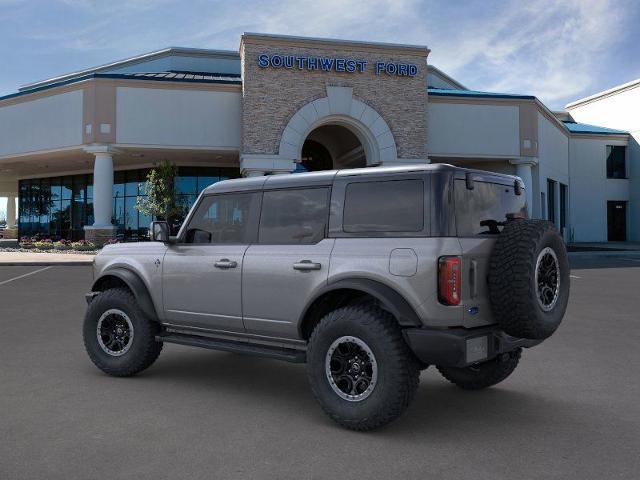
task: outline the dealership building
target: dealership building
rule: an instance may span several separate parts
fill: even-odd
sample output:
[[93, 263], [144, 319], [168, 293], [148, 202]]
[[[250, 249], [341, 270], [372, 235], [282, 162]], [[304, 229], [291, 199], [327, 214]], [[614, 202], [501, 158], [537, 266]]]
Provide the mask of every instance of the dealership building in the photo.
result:
[[143, 195], [147, 171], [165, 159], [179, 166], [176, 181], [180, 204], [188, 207], [206, 185], [227, 178], [354, 167], [444, 163], [518, 175], [524, 180], [531, 216], [553, 220], [568, 242], [640, 241], [640, 80], [569, 104], [564, 112], [552, 112], [534, 96], [474, 91], [428, 63], [429, 48], [418, 46], [309, 38], [246, 33], [241, 37], [239, 51], [170, 48], [23, 86], [18, 92], [0, 98], [0, 196], [8, 198], [10, 234], [103, 240], [117, 235], [135, 239], [146, 233], [150, 218], [135, 210], [136, 198]]

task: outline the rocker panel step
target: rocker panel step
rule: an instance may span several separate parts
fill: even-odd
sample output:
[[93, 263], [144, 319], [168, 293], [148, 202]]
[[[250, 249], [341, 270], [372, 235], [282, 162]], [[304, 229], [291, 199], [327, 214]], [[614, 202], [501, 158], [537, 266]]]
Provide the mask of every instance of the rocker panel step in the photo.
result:
[[155, 337], [157, 341], [165, 342], [229, 352], [249, 355], [270, 358], [281, 360], [293, 363], [306, 363], [306, 352], [298, 350], [282, 348], [225, 340], [215, 339], [199, 336], [174, 333], [165, 333]]

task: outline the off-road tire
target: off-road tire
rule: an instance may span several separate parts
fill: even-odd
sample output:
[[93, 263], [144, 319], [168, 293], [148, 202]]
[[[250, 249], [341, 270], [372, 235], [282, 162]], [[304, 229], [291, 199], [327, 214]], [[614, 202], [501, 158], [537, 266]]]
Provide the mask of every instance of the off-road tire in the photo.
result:
[[[105, 291], [95, 297], [88, 306], [85, 316], [83, 328], [83, 336], [85, 348], [92, 362], [101, 370], [109, 375], [121, 377], [134, 375], [144, 370], [154, 363], [162, 350], [163, 344], [155, 340], [155, 336], [160, 332], [160, 325], [146, 317], [138, 305], [134, 296], [129, 290], [121, 288], [113, 288]], [[99, 343], [97, 333], [97, 325], [102, 314], [111, 309], [119, 309], [128, 316], [133, 326], [134, 333], [129, 350], [121, 356], [112, 356], [103, 350]]]
[[508, 378], [518, 365], [521, 355], [521, 349], [519, 348], [511, 352], [503, 354], [492, 360], [468, 367], [464, 368], [444, 367], [437, 366], [438, 371], [442, 374], [444, 378], [459, 387], [466, 390], [476, 390], [483, 389], [497, 384]]
[[[329, 313], [321, 319], [311, 334], [307, 352], [307, 372], [313, 394], [327, 415], [343, 427], [358, 431], [368, 431], [385, 425], [400, 416], [410, 403], [416, 392], [419, 382], [419, 365], [403, 338], [399, 327], [391, 314], [371, 304], [356, 304], [339, 308]], [[356, 402], [343, 399], [332, 389], [327, 376], [325, 363], [329, 349], [333, 342], [344, 336], [352, 336], [361, 339], [372, 351], [377, 364], [378, 376], [375, 386], [368, 397]]]
[[[540, 340], [549, 337], [559, 326], [567, 307], [570, 287], [568, 256], [564, 242], [552, 223], [547, 221], [519, 219], [510, 221], [505, 225], [496, 242], [490, 260], [488, 280], [490, 303], [495, 320], [506, 333], [515, 337]], [[536, 270], [538, 258], [548, 248], [555, 254], [560, 272], [557, 300], [545, 311], [538, 300], [539, 286], [536, 282]]]

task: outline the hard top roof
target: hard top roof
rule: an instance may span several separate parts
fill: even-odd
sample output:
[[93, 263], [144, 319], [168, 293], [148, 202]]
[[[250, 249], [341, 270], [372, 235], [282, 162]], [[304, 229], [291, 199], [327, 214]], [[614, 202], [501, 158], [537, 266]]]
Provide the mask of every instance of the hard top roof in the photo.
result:
[[448, 164], [421, 164], [419, 165], [384, 167], [372, 167], [324, 171], [283, 175], [271, 175], [267, 176], [233, 179], [221, 181], [209, 186], [204, 190], [204, 194], [210, 194], [237, 191], [253, 191], [257, 190], [299, 187], [326, 186], [332, 184], [335, 178], [357, 176], [369, 176], [373, 179], [382, 176], [418, 172], [451, 172], [458, 178], [464, 178], [469, 172], [474, 180], [481, 180], [508, 185], [512, 185], [518, 177], [510, 175], [458, 167]]

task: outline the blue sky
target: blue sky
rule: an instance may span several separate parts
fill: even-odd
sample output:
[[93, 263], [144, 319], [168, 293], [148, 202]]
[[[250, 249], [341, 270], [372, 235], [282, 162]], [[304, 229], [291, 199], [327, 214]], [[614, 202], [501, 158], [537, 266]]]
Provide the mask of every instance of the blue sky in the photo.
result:
[[605, 0], [456, 1], [372, 0], [362, 2], [329, 0], [229, 1], [113, 0], [0, 0], [0, 95], [15, 91], [19, 85], [169, 46], [237, 49], [241, 32], [249, 31], [428, 45], [432, 51], [428, 60], [472, 89], [534, 94], [552, 109], [559, 109], [567, 102], [640, 77], [640, 59], [637, 54], [640, 43], [640, 2]]
[[[169, 46], [180, 46], [237, 50], [241, 33], [247, 31], [428, 45], [432, 51], [428, 60], [470, 88], [480, 90], [534, 94], [552, 109], [559, 109], [570, 101], [640, 77], [640, 2], [629, 0], [506, 0], [502, 1], [442, 0], [427, 1], [397, 0], [340, 1], [336, 0], [221, 1], [201, 0], [0, 0], [0, 95], [14, 92], [19, 85]], [[0, 198], [0, 216], [4, 214], [5, 202]]]

